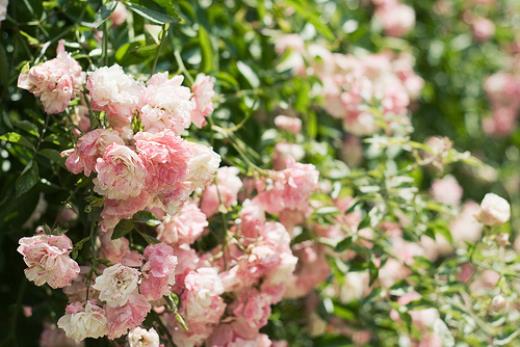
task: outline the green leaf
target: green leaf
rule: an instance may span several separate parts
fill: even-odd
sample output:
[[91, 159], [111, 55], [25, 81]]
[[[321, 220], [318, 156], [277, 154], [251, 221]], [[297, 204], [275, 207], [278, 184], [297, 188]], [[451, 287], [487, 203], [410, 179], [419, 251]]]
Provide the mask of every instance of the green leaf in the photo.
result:
[[153, 237], [139, 230], [136, 231], [143, 237], [143, 239], [149, 244], [155, 244], [160, 243], [160, 241]]
[[60, 154], [57, 150], [46, 148], [48, 149], [43, 149], [38, 152], [40, 155], [50, 160], [51, 162], [56, 163], [62, 166], [64, 165], [65, 159]]
[[76, 259], [80, 250], [82, 249], [86, 242], [90, 240], [90, 236], [89, 236], [85, 238], [74, 244], [74, 247], [72, 251], [71, 256], [74, 259]]
[[30, 190], [38, 183], [39, 179], [39, 171], [37, 163], [31, 160], [27, 165], [22, 172], [20, 177], [16, 181], [15, 186], [16, 192], [16, 196], [18, 197], [24, 194]]
[[353, 240], [351, 236], [350, 236], [348, 237], [347, 237], [341, 241], [336, 245], [335, 250], [337, 252], [342, 252], [350, 248], [352, 245]]
[[17, 144], [28, 148], [34, 150], [34, 146], [20, 134], [13, 132], [9, 132], [0, 136], [0, 140], [6, 141], [8, 142]]
[[301, 17], [305, 19], [316, 28], [316, 30], [322, 34], [328, 40], [332, 41], [336, 38], [333, 33], [329, 27], [323, 22], [318, 14], [319, 12], [318, 10], [311, 8], [304, 1], [298, 0], [286, 0], [286, 3], [294, 9]]
[[142, 17], [154, 23], [159, 24], [174, 23], [179, 20], [169, 15], [149, 8], [130, 2], [125, 2], [126, 6], [131, 10]]
[[134, 223], [132, 220], [124, 219], [118, 223], [114, 229], [114, 231], [111, 238], [113, 240], [120, 238], [126, 235], [131, 232], [134, 228]]
[[147, 225], [151, 227], [155, 227], [159, 225], [161, 223], [151, 212], [147, 211], [140, 211], [135, 214], [132, 218], [133, 221], [137, 223], [142, 223]]
[[260, 84], [260, 81], [258, 77], [251, 67], [243, 62], [242, 61], [238, 61], [237, 63], [237, 67], [239, 71], [247, 81], [253, 88], [258, 88]]
[[207, 31], [203, 26], [199, 26], [198, 37], [201, 49], [202, 60], [201, 65], [201, 70], [206, 73], [213, 69], [213, 50], [210, 38]]
[[95, 21], [91, 23], [85, 23], [87, 22], [80, 23], [84, 26], [92, 28], [97, 28], [103, 24], [110, 16], [116, 8], [117, 6], [117, 1], [109, 1], [101, 6], [100, 10], [96, 13]]

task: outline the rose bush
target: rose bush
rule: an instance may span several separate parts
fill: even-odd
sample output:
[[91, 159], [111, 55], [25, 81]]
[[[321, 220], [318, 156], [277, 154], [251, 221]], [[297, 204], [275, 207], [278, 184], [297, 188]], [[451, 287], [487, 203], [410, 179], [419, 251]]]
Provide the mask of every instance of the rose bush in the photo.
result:
[[159, 0], [98, 1], [0, 1], [0, 95], [3, 106], [0, 119], [2, 190], [0, 217], [2, 317], [6, 323], [0, 342], [7, 346], [119, 346], [142, 347], [177, 346], [464, 346], [515, 345], [520, 341], [518, 259], [519, 151], [515, 124], [519, 109], [517, 16], [520, 10], [515, 1], [421, 1], [381, 0], [313, 1], [309, 0], [198, 2]]

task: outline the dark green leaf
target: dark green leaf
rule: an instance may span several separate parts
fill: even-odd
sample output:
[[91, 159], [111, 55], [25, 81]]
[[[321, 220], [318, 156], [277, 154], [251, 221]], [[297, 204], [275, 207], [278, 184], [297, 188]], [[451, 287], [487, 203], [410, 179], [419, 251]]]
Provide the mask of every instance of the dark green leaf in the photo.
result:
[[154, 23], [159, 24], [173, 23], [177, 21], [177, 19], [165, 13], [160, 12], [131, 2], [126, 2], [126, 6], [131, 10], [137, 14], [150, 21]]
[[27, 192], [37, 184], [39, 180], [39, 171], [37, 163], [31, 160], [27, 165], [22, 172], [20, 177], [16, 181], [16, 196], [20, 196]]
[[122, 237], [126, 235], [131, 232], [134, 228], [134, 223], [132, 220], [122, 219], [116, 226], [113, 233], [111, 238], [114, 240]]

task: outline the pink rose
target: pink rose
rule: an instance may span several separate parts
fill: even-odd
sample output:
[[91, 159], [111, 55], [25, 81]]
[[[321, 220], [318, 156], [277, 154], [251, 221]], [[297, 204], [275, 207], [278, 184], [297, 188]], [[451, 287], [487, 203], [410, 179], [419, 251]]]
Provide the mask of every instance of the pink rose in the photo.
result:
[[33, 67], [26, 73], [20, 74], [18, 80], [18, 87], [29, 91], [36, 96], [40, 98], [46, 113], [51, 114], [61, 113], [68, 107], [69, 103], [79, 92], [84, 81], [85, 76], [80, 65], [64, 49], [64, 41], [62, 40], [58, 43], [57, 53], [57, 57], [37, 66]]
[[202, 74], [198, 74], [194, 83], [192, 87], [193, 96], [195, 107], [191, 114], [191, 121], [199, 128], [203, 127], [206, 123], [205, 118], [209, 116], [213, 112], [214, 106], [212, 101], [215, 96], [214, 86], [215, 84], [215, 78]]
[[39, 287], [46, 283], [54, 289], [68, 286], [78, 275], [80, 271], [79, 265], [73, 260], [69, 256], [72, 249], [72, 241], [65, 235], [54, 236], [41, 234], [31, 237], [25, 237], [19, 240], [19, 246], [17, 251], [24, 256], [24, 261], [28, 267], [25, 271], [26, 278], [33, 282]]
[[216, 183], [207, 187], [202, 196], [201, 203], [201, 210], [209, 217], [216, 213], [221, 205], [227, 208], [231, 207], [237, 203], [237, 197], [238, 193], [242, 187], [242, 182], [238, 176], [239, 170], [234, 167], [223, 167], [218, 170], [216, 179]]
[[108, 117], [110, 124], [115, 130], [120, 131], [127, 129], [130, 126], [133, 114], [141, 107], [141, 97], [145, 88], [130, 76], [125, 74], [121, 66], [116, 64], [109, 67], [102, 67], [89, 74], [87, 81], [87, 87], [91, 100], [91, 105], [94, 110], [107, 112]]
[[191, 98], [191, 93], [189, 88], [182, 86], [183, 76], [179, 75], [168, 80], [168, 73], [157, 73], [150, 78], [147, 84], [143, 99], [144, 106], [141, 109], [141, 121], [146, 132], [160, 132], [167, 129], [172, 131], [177, 134], [181, 134], [183, 130], [190, 125], [190, 117], [191, 113], [194, 108], [194, 104]]
[[177, 258], [174, 254], [173, 249], [169, 246], [160, 242], [159, 244], [151, 245], [147, 246], [144, 251], [144, 255], [147, 261], [141, 270], [143, 274], [143, 278], [140, 285], [140, 292], [149, 300], [159, 300], [163, 295], [167, 294], [175, 283], [175, 270], [177, 263]]
[[300, 133], [302, 124], [301, 120], [299, 118], [284, 116], [286, 115], [279, 115], [275, 117], [274, 122], [276, 126], [277, 127], [281, 129], [291, 133], [296, 134]]
[[434, 199], [442, 203], [453, 206], [458, 206], [462, 197], [463, 193], [462, 187], [458, 183], [454, 176], [448, 175], [443, 178], [435, 180], [432, 184], [431, 190], [431, 194]]
[[481, 42], [486, 41], [494, 35], [495, 31], [495, 27], [494, 23], [490, 20], [482, 17], [478, 17], [473, 20], [471, 24], [473, 35], [477, 41]]
[[124, 335], [130, 330], [135, 328], [142, 324], [148, 313], [151, 309], [151, 306], [143, 295], [139, 294], [134, 294], [129, 297], [128, 301], [124, 306], [116, 307], [106, 307], [106, 316], [108, 320], [108, 339], [114, 339]]
[[392, 36], [399, 37], [403, 36], [413, 28], [415, 24], [415, 13], [412, 7], [399, 3], [395, 3], [397, 4], [385, 5], [378, 7], [374, 15], [376, 19], [381, 25], [387, 35]]
[[146, 185], [149, 192], [157, 194], [160, 201], [169, 210], [168, 206], [171, 204], [176, 208], [181, 205], [183, 201], [187, 199], [188, 195], [187, 188], [184, 183], [187, 172], [187, 162], [189, 157], [189, 153], [182, 139], [169, 130], [167, 130], [157, 133], [138, 132], [134, 137], [137, 152], [147, 167], [148, 172]]
[[224, 311], [226, 305], [220, 296], [224, 291], [222, 283], [215, 268], [203, 267], [188, 273], [184, 280], [185, 290], [181, 299], [181, 312], [189, 324], [191, 322], [208, 324], [217, 323]]
[[272, 181], [261, 181], [257, 182], [258, 195], [255, 199], [259, 202], [263, 209], [270, 213], [278, 213], [284, 209], [289, 209], [305, 211], [308, 205], [310, 195], [318, 188], [318, 183], [319, 173], [312, 164], [303, 164], [289, 161], [285, 170], [272, 172]]
[[79, 139], [73, 151], [66, 153], [68, 157], [65, 164], [68, 170], [74, 174], [78, 174], [83, 171], [85, 176], [89, 176], [92, 171], [94, 171], [97, 159], [103, 156], [107, 147], [112, 144], [124, 145], [124, 141], [119, 136], [116, 132], [106, 129], [97, 129], [87, 133], [81, 137]]
[[112, 23], [112, 25], [117, 27], [118, 26], [122, 25], [126, 20], [128, 15], [128, 12], [125, 6], [120, 2], [118, 2], [115, 9], [111, 14], [109, 18]]
[[131, 149], [125, 145], [113, 144], [107, 147], [102, 158], [98, 158], [95, 168], [97, 176], [94, 180], [95, 185], [94, 190], [98, 193], [110, 199], [122, 200], [140, 195], [145, 187], [145, 180], [148, 174], [143, 162], [139, 156]]
[[190, 244], [194, 242], [202, 235], [204, 228], [208, 226], [206, 216], [195, 204], [190, 202], [185, 204], [178, 213], [172, 216], [167, 216], [158, 228], [158, 239], [171, 245], [185, 243]]
[[239, 294], [237, 300], [232, 305], [231, 309], [236, 318], [234, 325], [235, 329], [241, 337], [248, 338], [254, 338], [261, 328], [266, 325], [271, 312], [271, 297], [254, 289], [250, 289]]

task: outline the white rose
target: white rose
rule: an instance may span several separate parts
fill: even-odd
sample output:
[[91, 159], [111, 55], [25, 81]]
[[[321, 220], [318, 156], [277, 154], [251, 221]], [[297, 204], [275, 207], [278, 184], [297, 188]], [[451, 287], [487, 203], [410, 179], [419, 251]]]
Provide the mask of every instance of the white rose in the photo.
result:
[[154, 327], [148, 330], [138, 327], [129, 332], [128, 336], [128, 340], [130, 347], [159, 347], [160, 343], [159, 337]]
[[107, 334], [107, 320], [102, 309], [88, 302], [87, 301], [84, 311], [65, 315], [60, 318], [57, 323], [58, 327], [64, 330], [67, 337], [74, 339], [77, 343], [87, 338], [99, 338]]
[[122, 306], [126, 304], [131, 294], [136, 291], [138, 285], [139, 271], [135, 269], [119, 264], [117, 264], [105, 269], [102, 275], [97, 277], [93, 286], [94, 289], [100, 291], [99, 298], [107, 303], [109, 306], [116, 307]]
[[204, 145], [191, 142], [186, 142], [190, 153], [190, 158], [188, 162], [187, 175], [186, 180], [192, 184], [192, 188], [194, 189], [205, 186], [213, 177], [216, 173], [221, 161], [220, 156], [209, 147]]
[[493, 193], [489, 193], [485, 195], [485, 196], [480, 205], [480, 210], [478, 213], [478, 218], [483, 224], [492, 226], [502, 224], [507, 222], [510, 218], [510, 206], [507, 200]]

